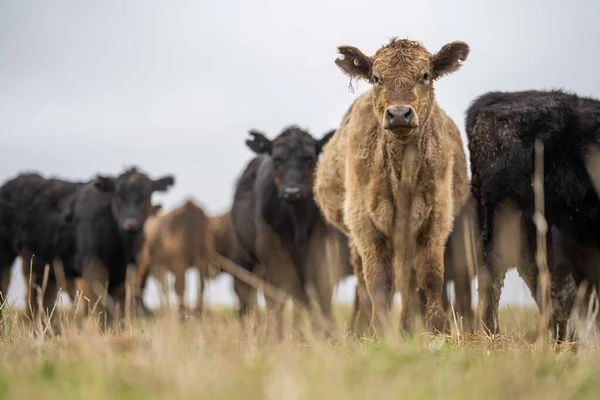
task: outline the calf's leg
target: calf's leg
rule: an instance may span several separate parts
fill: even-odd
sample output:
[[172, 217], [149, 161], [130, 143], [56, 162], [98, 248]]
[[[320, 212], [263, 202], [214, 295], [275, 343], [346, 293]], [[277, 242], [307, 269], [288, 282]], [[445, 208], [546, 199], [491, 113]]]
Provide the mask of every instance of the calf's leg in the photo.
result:
[[444, 266], [443, 262], [444, 250], [444, 246], [440, 246], [433, 243], [423, 249], [423, 253], [420, 256], [420, 261], [417, 265], [416, 274], [418, 285], [424, 293], [426, 302], [425, 309], [425, 324], [427, 329], [439, 333], [443, 332], [446, 327], [446, 315], [442, 303], [442, 294], [444, 287], [443, 270]]
[[108, 280], [109, 276], [108, 269], [102, 262], [95, 260], [90, 260], [85, 262], [82, 269], [83, 297], [90, 302], [83, 305], [83, 315], [87, 315], [93, 319], [98, 318], [101, 330], [104, 330], [112, 323], [113, 317], [108, 311], [107, 307], [108, 295], [107, 291], [108, 287]]
[[390, 326], [389, 312], [390, 298], [393, 296], [391, 255], [384, 237], [375, 231], [374, 227], [366, 231], [360, 232], [360, 236], [354, 236], [359, 253], [363, 262], [363, 275], [367, 290], [372, 306], [371, 322], [372, 328], [378, 335], [382, 335], [386, 329]]

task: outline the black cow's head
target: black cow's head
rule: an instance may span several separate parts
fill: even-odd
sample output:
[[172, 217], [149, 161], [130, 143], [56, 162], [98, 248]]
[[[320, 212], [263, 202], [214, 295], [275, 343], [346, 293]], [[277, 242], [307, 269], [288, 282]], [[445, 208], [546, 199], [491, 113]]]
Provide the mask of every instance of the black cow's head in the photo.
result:
[[173, 185], [175, 180], [173, 176], [169, 175], [163, 177], [155, 180], [150, 179], [146, 174], [139, 172], [135, 167], [127, 170], [116, 178], [111, 177], [99, 176], [95, 179], [94, 183], [96, 188], [103, 192], [112, 194], [111, 207], [113, 215], [118, 224], [120, 230], [126, 232], [136, 232], [141, 230], [147, 217], [155, 211], [151, 203], [151, 197], [153, 192], [158, 191], [166, 191]]
[[264, 154], [272, 157], [274, 168], [274, 183], [281, 199], [291, 202], [302, 200], [312, 195], [313, 173], [318, 157], [323, 147], [336, 131], [330, 131], [318, 141], [305, 131], [296, 126], [292, 126], [287, 128], [272, 141], [264, 135], [256, 131], [249, 131], [253, 138], [246, 141], [247, 146], [257, 154]]

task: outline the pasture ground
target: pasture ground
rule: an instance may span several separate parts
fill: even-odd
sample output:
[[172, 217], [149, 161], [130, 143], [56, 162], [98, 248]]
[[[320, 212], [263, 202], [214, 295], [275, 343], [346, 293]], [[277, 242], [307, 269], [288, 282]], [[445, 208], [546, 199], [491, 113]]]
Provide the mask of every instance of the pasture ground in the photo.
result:
[[[0, 399], [247, 399], [345, 399], [409, 399], [432, 398], [455, 399], [535, 399], [600, 398], [600, 358], [595, 339], [576, 350], [541, 349], [534, 345], [536, 314], [532, 309], [504, 308], [501, 315], [504, 336], [493, 339], [481, 334], [431, 337], [422, 333], [410, 339], [374, 341], [338, 334], [329, 339], [318, 339], [308, 333], [303, 339], [289, 335], [283, 342], [277, 343], [265, 339], [263, 323], [255, 330], [242, 330], [232, 309], [210, 309], [202, 320], [191, 318], [180, 325], [172, 314], [136, 322], [118, 334], [99, 334], [92, 330], [76, 331], [73, 326], [66, 326], [62, 336], [42, 339], [34, 337], [28, 324], [21, 321], [21, 312], [8, 310], [3, 318], [0, 342]], [[341, 331], [350, 318], [350, 309], [338, 306], [336, 316]], [[63, 313], [67, 325], [69, 311]]]

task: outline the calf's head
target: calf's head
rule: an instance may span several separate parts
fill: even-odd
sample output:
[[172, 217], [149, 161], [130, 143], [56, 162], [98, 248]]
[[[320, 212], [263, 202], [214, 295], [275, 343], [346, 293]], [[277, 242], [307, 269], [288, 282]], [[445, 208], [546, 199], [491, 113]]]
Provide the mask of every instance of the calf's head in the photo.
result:
[[251, 139], [246, 141], [247, 146], [257, 154], [264, 154], [272, 157], [274, 170], [274, 183], [282, 200], [292, 202], [303, 200], [312, 195], [313, 173], [318, 157], [323, 147], [336, 131], [330, 131], [318, 140], [305, 131], [295, 126], [287, 128], [272, 141], [264, 135], [256, 131], [250, 131]]
[[341, 70], [352, 78], [361, 78], [371, 83], [373, 87], [373, 105], [375, 114], [380, 121], [381, 126], [396, 137], [402, 139], [409, 137], [422, 124], [429, 118], [434, 100], [433, 82], [440, 77], [452, 73], [461, 67], [461, 61], [465, 61], [469, 53], [469, 46], [463, 42], [452, 42], [444, 45], [438, 53], [432, 55], [417, 41], [392, 39], [390, 43], [382, 47], [371, 57], [364, 55], [358, 48], [343, 45], [338, 48], [343, 57], [336, 59], [335, 63]]
[[147, 217], [159, 210], [151, 204], [151, 197], [153, 192], [158, 191], [167, 191], [174, 183], [174, 177], [170, 175], [154, 180], [150, 179], [146, 174], [140, 172], [135, 168], [130, 168], [116, 178], [111, 177], [99, 176], [96, 178], [94, 183], [96, 188], [103, 192], [112, 194], [111, 203], [111, 210], [120, 230], [124, 232], [137, 232], [141, 230]]

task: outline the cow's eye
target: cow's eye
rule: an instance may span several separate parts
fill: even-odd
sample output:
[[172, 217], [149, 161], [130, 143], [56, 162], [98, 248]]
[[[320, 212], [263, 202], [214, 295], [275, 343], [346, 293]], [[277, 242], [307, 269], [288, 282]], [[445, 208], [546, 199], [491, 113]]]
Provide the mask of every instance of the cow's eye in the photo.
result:
[[381, 79], [377, 76], [373, 74], [371, 79], [371, 83], [377, 85], [381, 84]]
[[429, 82], [430, 78], [430, 74], [428, 72], [424, 72], [421, 78], [421, 83], [423, 83], [425, 84]]
[[314, 161], [312, 156], [305, 156], [303, 159], [305, 164], [312, 164], [313, 162]]

